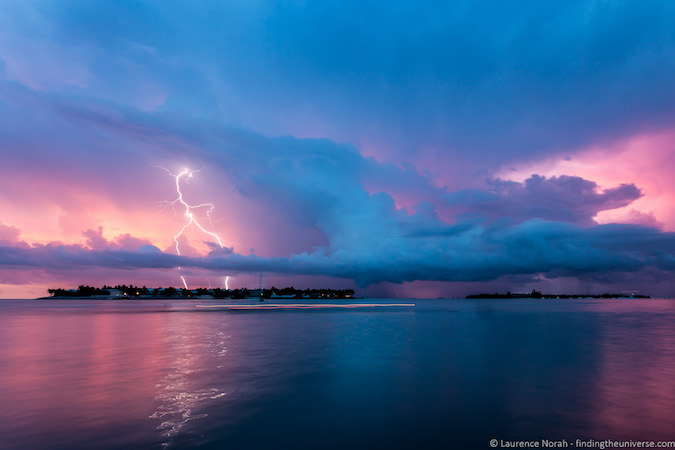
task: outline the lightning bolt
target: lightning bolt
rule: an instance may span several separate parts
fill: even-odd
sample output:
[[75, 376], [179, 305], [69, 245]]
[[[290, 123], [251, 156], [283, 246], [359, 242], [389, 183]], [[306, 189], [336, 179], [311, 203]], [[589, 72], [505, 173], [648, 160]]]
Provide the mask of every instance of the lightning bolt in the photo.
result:
[[[196, 205], [192, 205], [187, 203], [184, 198], [181, 189], [181, 182], [191, 179], [194, 173], [198, 173], [199, 170], [192, 171], [185, 169], [178, 174], [174, 174], [166, 168], [157, 166], [165, 171], [175, 178], [175, 183], [177, 198], [170, 202], [163, 202], [175, 208], [179, 204], [184, 210], [184, 215], [186, 219], [185, 223], [178, 233], [173, 238], [177, 254], [181, 255], [179, 239], [184, 232], [193, 225], [205, 234], [215, 239], [221, 249], [224, 248], [221, 238], [215, 233], [206, 229], [199, 221], [194, 212], [201, 209], [205, 209], [208, 221], [211, 223], [211, 219], [210, 215], [213, 211], [215, 207], [212, 203], [204, 203]], [[179, 273], [185, 289], [189, 289], [184, 276]], [[226, 277], [225, 282], [226, 286], [229, 277]], [[178, 267], [179, 272], [182, 267]]]

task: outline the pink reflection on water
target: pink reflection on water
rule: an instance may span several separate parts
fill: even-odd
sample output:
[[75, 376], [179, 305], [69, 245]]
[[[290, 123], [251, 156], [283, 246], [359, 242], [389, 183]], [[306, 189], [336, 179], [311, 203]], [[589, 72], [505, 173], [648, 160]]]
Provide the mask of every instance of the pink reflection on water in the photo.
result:
[[[153, 391], [159, 367], [152, 363], [166, 350], [159, 335], [161, 328], [153, 325], [157, 317], [133, 317], [128, 314], [92, 314], [72, 315], [49, 309], [26, 315], [13, 315], [3, 321], [2, 339], [7, 360], [12, 361], [0, 380], [5, 408], [1, 415], [3, 420], [22, 442], [38, 438], [42, 443], [51, 436], [63, 436], [63, 430], [89, 430], [88, 437], [114, 435], [119, 427], [133, 429], [137, 424], [137, 418], [146, 414], [151, 405], [148, 393]], [[74, 432], [70, 442], [63, 445], [86, 445]], [[34, 424], [40, 424], [40, 429], [34, 429]], [[58, 327], [54, 327], [55, 320], [60, 322]]]
[[[600, 343], [598, 380], [587, 380], [594, 385], [594, 402], [596, 409], [592, 415], [594, 434], [601, 439], [671, 440], [675, 438], [675, 333], [671, 323], [660, 319], [652, 313], [647, 314], [643, 311], [635, 310], [635, 301], [613, 301], [606, 305], [615, 312], [604, 325]], [[672, 302], [649, 300], [651, 304], [663, 302], [666, 307], [665, 314], [675, 312]], [[647, 435], [644, 430], [649, 430]]]
[[[206, 416], [198, 413], [201, 402], [222, 397], [225, 393], [213, 387], [200, 386], [193, 375], [204, 371], [212, 365], [211, 357], [224, 357], [226, 334], [219, 332], [211, 335], [201, 330], [198, 315], [189, 316], [164, 312], [105, 312], [106, 305], [73, 305], [77, 314], [65, 311], [72, 308], [41, 308], [32, 314], [10, 315], [4, 318], [0, 334], [0, 361], [12, 362], [3, 366], [0, 388], [3, 406], [0, 415], [7, 442], [19, 443], [27, 448], [54, 441], [61, 447], [86, 447], [130, 443], [169, 443], [188, 421]], [[138, 309], [130, 304], [124, 308]]]

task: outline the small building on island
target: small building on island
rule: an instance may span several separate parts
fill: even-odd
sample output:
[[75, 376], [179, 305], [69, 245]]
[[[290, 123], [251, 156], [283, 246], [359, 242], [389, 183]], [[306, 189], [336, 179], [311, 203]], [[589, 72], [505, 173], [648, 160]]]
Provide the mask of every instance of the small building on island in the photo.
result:
[[108, 299], [113, 299], [128, 298], [128, 295], [124, 292], [118, 289], [105, 289], [110, 293], [105, 297]]

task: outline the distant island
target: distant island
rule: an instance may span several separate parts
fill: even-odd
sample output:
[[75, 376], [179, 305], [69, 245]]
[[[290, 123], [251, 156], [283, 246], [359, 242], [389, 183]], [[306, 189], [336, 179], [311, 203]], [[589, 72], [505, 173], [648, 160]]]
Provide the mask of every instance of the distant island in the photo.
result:
[[652, 297], [644, 295], [640, 295], [633, 293], [611, 294], [607, 293], [601, 294], [544, 294], [533, 289], [531, 293], [514, 293], [508, 292], [505, 294], [491, 293], [493, 294], [485, 293], [469, 295], [465, 298], [470, 299], [516, 299], [520, 298], [525, 299], [563, 299], [586, 298], [602, 298], [606, 299], [611, 298], [643, 298], [647, 299]]
[[123, 299], [127, 298], [144, 299], [168, 298], [172, 299], [205, 298], [221, 299], [230, 298], [237, 299], [252, 298], [267, 299], [278, 298], [301, 299], [349, 299], [354, 298], [354, 289], [297, 289], [290, 287], [279, 289], [275, 287], [268, 289], [249, 289], [245, 288], [232, 290], [216, 288], [179, 289], [172, 287], [149, 288], [145, 286], [141, 287], [130, 285], [105, 286], [101, 288], [84, 285], [80, 285], [77, 289], [48, 289], [49, 297], [43, 297], [39, 299], [64, 298], [115, 299]]
[[[187, 289], [171, 287], [165, 287], [149, 288], [145, 286], [123, 285], [97, 287], [81, 285], [76, 289], [70, 289], [56, 288], [47, 290], [50, 296], [38, 298], [44, 300], [57, 298], [66, 299], [80, 298], [93, 299], [188, 299], [192, 298], [209, 299], [285, 299], [354, 299], [354, 289], [297, 289], [293, 287], [261, 289], [237, 289], [205, 288]], [[650, 296], [642, 295], [632, 292], [618, 294], [614, 293], [592, 294], [544, 294], [536, 290], [526, 293], [484, 293], [468, 295], [465, 299], [564, 299], [587, 298], [596, 299], [631, 298], [650, 299]]]

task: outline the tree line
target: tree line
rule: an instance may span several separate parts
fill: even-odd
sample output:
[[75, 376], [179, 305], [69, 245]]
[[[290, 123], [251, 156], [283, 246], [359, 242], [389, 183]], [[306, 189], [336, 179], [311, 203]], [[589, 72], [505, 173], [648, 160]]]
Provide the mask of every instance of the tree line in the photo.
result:
[[63, 289], [59, 288], [46, 290], [53, 297], [83, 297], [110, 296], [113, 290], [120, 291], [125, 297], [134, 298], [147, 297], [158, 298], [190, 298], [208, 296], [220, 299], [229, 298], [240, 299], [252, 297], [270, 298], [274, 296], [292, 297], [297, 299], [310, 298], [308, 299], [330, 298], [337, 299], [352, 298], [354, 294], [354, 289], [297, 289], [293, 287], [262, 289], [251, 290], [246, 288], [230, 290], [215, 288], [209, 289], [205, 288], [187, 289], [171, 287], [162, 287], [152, 288], [129, 285], [104, 286], [100, 288], [85, 285], [81, 285], [76, 289]]

